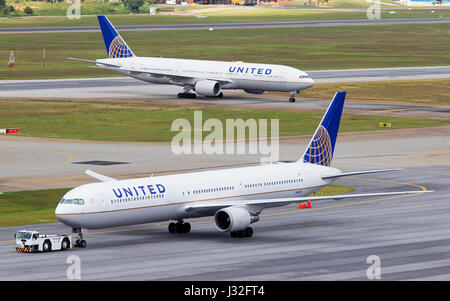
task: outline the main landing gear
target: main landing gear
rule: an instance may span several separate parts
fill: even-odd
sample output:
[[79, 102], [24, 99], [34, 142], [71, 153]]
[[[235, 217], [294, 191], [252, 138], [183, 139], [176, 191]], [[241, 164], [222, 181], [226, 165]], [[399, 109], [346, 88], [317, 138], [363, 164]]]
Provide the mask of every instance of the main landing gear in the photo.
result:
[[76, 240], [74, 246], [77, 247], [85, 248], [87, 245], [86, 241], [83, 238], [83, 234], [80, 228], [72, 229], [72, 233], [76, 233], [77, 235]]
[[170, 233], [189, 233], [191, 229], [191, 227], [190, 223], [184, 222], [181, 220], [180, 220], [176, 222], [177, 223], [172, 222], [169, 224], [168, 229]]
[[231, 237], [235, 238], [239, 237], [240, 238], [248, 237], [252, 237], [253, 233], [253, 229], [251, 227], [247, 227], [246, 229], [238, 231], [231, 232], [230, 231]]
[[186, 98], [191, 99], [196, 98], [196, 94], [195, 93], [191, 93], [188, 91], [184, 90], [183, 92], [178, 93], [177, 97], [180, 98]]

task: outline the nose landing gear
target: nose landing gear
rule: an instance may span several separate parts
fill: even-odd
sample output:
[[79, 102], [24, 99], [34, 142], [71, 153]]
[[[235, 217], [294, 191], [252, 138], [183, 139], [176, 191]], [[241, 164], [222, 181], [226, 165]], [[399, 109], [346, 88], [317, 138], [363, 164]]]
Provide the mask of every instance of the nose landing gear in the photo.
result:
[[291, 91], [291, 96], [290, 94], [289, 102], [294, 103], [296, 100], [294, 96], [299, 93], [301, 92], [299, 91]]
[[73, 230], [72, 228], [72, 233], [76, 233], [77, 234], [76, 239], [74, 246], [77, 247], [85, 248], [87, 245], [86, 241], [83, 238], [83, 234], [80, 228], [74, 228]]

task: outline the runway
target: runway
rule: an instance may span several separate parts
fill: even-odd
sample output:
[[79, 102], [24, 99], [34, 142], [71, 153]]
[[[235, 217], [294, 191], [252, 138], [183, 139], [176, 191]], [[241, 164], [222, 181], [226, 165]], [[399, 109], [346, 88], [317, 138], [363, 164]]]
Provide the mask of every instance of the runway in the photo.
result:
[[[13, 191], [72, 187], [97, 180], [84, 175], [85, 169], [91, 169], [103, 174], [121, 179], [222, 168], [236, 167], [255, 164], [260, 164], [262, 156], [258, 154], [199, 155], [191, 154], [177, 155], [172, 152], [170, 143], [157, 143], [101, 142], [7, 136], [2, 135], [0, 141], [0, 192]], [[410, 167], [440, 165], [450, 165], [450, 127], [441, 127], [395, 130], [397, 129], [339, 134], [333, 165], [344, 170], [373, 169], [399, 167]], [[296, 160], [301, 156], [313, 133], [309, 135], [282, 137], [280, 141], [279, 160], [283, 161]], [[106, 161], [111, 163], [107, 165], [89, 161]]]
[[[402, 167], [401, 171], [376, 175], [340, 179], [334, 184], [347, 185], [357, 188], [356, 192], [375, 192], [428, 189], [436, 191], [418, 196], [341, 200], [312, 203], [314, 208], [300, 210], [293, 205], [264, 211], [260, 221], [252, 225], [256, 234], [250, 239], [232, 239], [228, 234], [218, 232], [209, 218], [191, 219], [192, 232], [188, 234], [168, 234], [167, 222], [89, 231], [86, 236], [88, 248], [42, 254], [14, 253], [12, 235], [19, 229], [35, 229], [45, 233], [69, 233], [69, 228], [57, 223], [2, 228], [0, 232], [0, 280], [67, 280], [66, 272], [70, 265], [65, 262], [70, 254], [81, 258], [81, 280], [367, 280], [367, 257], [374, 254], [381, 259], [381, 280], [450, 280], [450, 205], [448, 196], [450, 192], [450, 127], [432, 129], [400, 130], [389, 133], [375, 132], [339, 135], [333, 165], [343, 170]], [[236, 156], [172, 155], [168, 144], [134, 143], [106, 143], [18, 137], [2, 137], [0, 141], [0, 155], [2, 167], [0, 171], [1, 191], [21, 189], [25, 187], [42, 189], [50, 182], [49, 178], [61, 179], [52, 184], [59, 186], [94, 181], [81, 173], [87, 167], [107, 175], [122, 178], [210, 169], [216, 166], [241, 166], [258, 163], [258, 156], [250, 155]], [[296, 160], [301, 154], [310, 137], [302, 136], [281, 142], [281, 160]], [[88, 160], [107, 160], [125, 162], [129, 164], [102, 166], [74, 163]]]
[[[4, 98], [11, 97], [42, 97], [46, 94], [48, 98], [66, 98], [69, 94], [72, 98], [111, 97], [118, 97], [118, 94], [125, 97], [141, 97], [145, 94], [148, 98], [161, 97], [173, 97], [175, 91], [179, 92], [180, 88], [176, 86], [153, 85], [145, 82], [128, 77], [108, 77], [104, 78], [55, 79], [39, 80], [0, 80], [0, 89], [3, 93], [0, 97]], [[450, 66], [430, 66], [428, 67], [379, 68], [357, 69], [327, 70], [312, 70], [306, 71], [316, 83], [359, 82], [401, 80], [412, 80], [429, 79], [450, 78]], [[127, 89], [132, 86], [134, 89]]]
[[[265, 28], [269, 27], [273, 28], [288, 27], [306, 27], [329, 26], [341, 26], [364, 25], [385, 25], [408, 24], [421, 23], [419, 24], [442, 23], [446, 23], [450, 22], [450, 18], [413, 18], [409, 19], [387, 19], [371, 20], [367, 19], [357, 20], [325, 21], [310, 21], [288, 22], [267, 22], [245, 23], [231, 23], [209, 24], [192, 24], [170, 25], [148, 25], [126, 26], [118, 26], [115, 28], [119, 31], [138, 31], [167, 30], [182, 30], [205, 29], [213, 28], [216, 29], [247, 28]], [[54, 27], [52, 28], [16, 28], [0, 29], [0, 34], [36, 33], [65, 32], [96, 32], [101, 30], [97, 27]]]
[[[252, 225], [255, 233], [251, 239], [234, 239], [216, 230], [210, 217], [189, 220], [193, 228], [190, 234], [168, 234], [166, 222], [107, 229], [90, 230], [87, 235], [88, 248], [41, 254], [14, 253], [13, 235], [17, 230], [30, 229], [50, 234], [69, 233], [70, 229], [58, 223], [19, 226], [0, 228], [0, 280], [67, 280], [68, 256], [77, 254], [81, 261], [81, 280], [88, 280], [344, 280], [367, 280], [368, 256], [375, 255], [380, 258], [382, 280], [450, 280], [450, 185], [450, 127], [345, 133], [339, 135], [332, 165], [344, 171], [400, 167], [404, 170], [390, 173], [341, 179], [334, 184], [356, 187], [355, 193], [413, 190], [434, 190], [434, 192], [416, 196], [327, 201], [314, 203], [312, 209], [297, 209], [295, 205], [265, 210], [260, 221]], [[95, 181], [82, 173], [88, 168], [118, 179], [260, 164], [260, 155], [173, 155], [169, 143], [129, 143], [99, 142], [7, 136], [0, 136], [0, 192], [37, 189], [71, 187]], [[284, 137], [280, 142], [280, 160], [298, 160], [312, 136]], [[110, 165], [96, 164], [98, 160], [107, 161]]]
[[[419, 189], [424, 186], [437, 192], [417, 196], [314, 203], [312, 209], [300, 210], [293, 205], [264, 211], [259, 222], [252, 225], [256, 234], [250, 239], [233, 239], [226, 233], [220, 233], [215, 230], [210, 218], [191, 219], [192, 231], [188, 234], [168, 234], [167, 223], [148, 224], [110, 229], [91, 230], [86, 236], [88, 248], [41, 254], [14, 254], [12, 236], [18, 229], [34, 229], [46, 233], [67, 233], [68, 229], [60, 224], [49, 224], [4, 228], [0, 232], [0, 280], [67, 280], [66, 272], [70, 265], [66, 261], [69, 255], [78, 255], [81, 261], [81, 280], [235, 280], [367, 280], [368, 256], [375, 255], [380, 258], [381, 270], [381, 280], [450, 280], [450, 227], [448, 195], [450, 191], [448, 184], [450, 170], [448, 166], [428, 167], [410, 168], [394, 174], [365, 178], [339, 180], [337, 184], [354, 185], [358, 192], [403, 190]], [[417, 183], [420, 187], [404, 185], [398, 183]]]
[[[0, 81], [1, 98], [52, 99], [70, 99], [104, 101], [134, 102], [158, 105], [179, 105], [212, 106], [232, 108], [322, 112], [328, 105], [330, 99], [320, 100], [303, 98], [300, 93], [295, 104], [289, 103], [287, 97], [273, 94], [257, 95], [249, 94], [239, 90], [235, 91], [229, 90], [224, 91], [225, 97], [221, 99], [215, 99], [200, 97], [193, 99], [177, 99], [176, 96], [181, 88], [177, 86], [163, 85], [154, 85], [128, 77], [112, 77], [108, 78], [59, 79], [41, 80], [4, 80]], [[307, 71], [317, 83], [354, 82], [429, 79], [450, 78], [450, 66], [437, 66], [433, 67], [383, 68], [338, 70], [325, 70]], [[450, 120], [450, 108], [446, 106], [399, 104], [387, 104], [383, 102], [352, 102], [346, 103], [346, 111], [351, 114], [373, 114], [406, 117], [419, 117], [434, 118], [442, 120]]]

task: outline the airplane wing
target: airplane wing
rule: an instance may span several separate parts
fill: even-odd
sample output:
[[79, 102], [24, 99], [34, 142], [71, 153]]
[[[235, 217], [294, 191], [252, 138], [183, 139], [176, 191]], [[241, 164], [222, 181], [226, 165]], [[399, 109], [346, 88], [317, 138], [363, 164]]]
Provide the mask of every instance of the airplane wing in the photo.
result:
[[186, 212], [190, 212], [196, 210], [208, 210], [219, 209], [232, 206], [259, 206], [263, 207], [276, 204], [279, 205], [301, 202], [309, 201], [328, 200], [333, 199], [356, 198], [369, 197], [382, 196], [405, 195], [412, 195], [424, 193], [429, 192], [434, 192], [429, 190], [422, 190], [420, 191], [410, 191], [394, 192], [376, 193], [354, 194], [335, 195], [325, 196], [315, 196], [297, 197], [289, 198], [267, 199], [240, 200], [201, 202], [194, 203], [186, 206], [185, 209]]
[[100, 181], [105, 182], [110, 182], [117, 181], [117, 179], [106, 176], [95, 172], [91, 170], [87, 169], [85, 172], [85, 174], [94, 178]]
[[[190, 80], [195, 80], [195, 78], [191, 76], [173, 73], [171, 72], [161, 72], [147, 71], [132, 69], [125, 68], [119, 65], [112, 64], [108, 63], [104, 63], [99, 61], [75, 58], [67, 58], [70, 60], [74, 60], [96, 64], [95, 68], [96, 67], [124, 73], [139, 74], [147, 74], [156, 77], [166, 77], [176, 82]], [[209, 77], [205, 79], [217, 81], [222, 85], [226, 83], [232, 83], [232, 81], [230, 80], [218, 78], [211, 78]]]
[[341, 177], [346, 176], [350, 176], [364, 174], [377, 173], [386, 172], [397, 171], [402, 170], [399, 168], [395, 168], [397, 169], [393, 169], [373, 170], [360, 171], [350, 172], [342, 172], [331, 174], [327, 174], [320, 177], [323, 179], [328, 179]]

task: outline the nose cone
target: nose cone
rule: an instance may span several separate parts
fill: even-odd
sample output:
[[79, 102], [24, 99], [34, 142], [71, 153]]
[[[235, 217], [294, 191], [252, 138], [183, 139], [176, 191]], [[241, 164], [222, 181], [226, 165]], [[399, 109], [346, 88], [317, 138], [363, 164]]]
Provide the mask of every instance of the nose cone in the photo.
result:
[[307, 88], [312, 87], [314, 85], [314, 81], [308, 74], [307, 83]]
[[55, 209], [55, 215], [58, 219], [58, 215], [63, 213], [63, 210], [61, 204], [58, 204], [56, 208]]
[[56, 207], [55, 212], [55, 217], [62, 223], [68, 226], [70, 226], [74, 228], [77, 227], [81, 227], [83, 220], [83, 216], [80, 212], [76, 212], [72, 209], [74, 208], [68, 208], [71, 206], [69, 205], [60, 204]]

